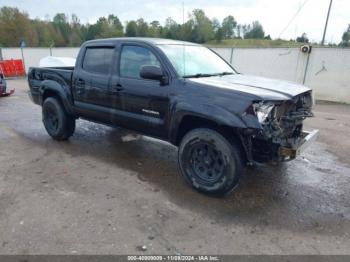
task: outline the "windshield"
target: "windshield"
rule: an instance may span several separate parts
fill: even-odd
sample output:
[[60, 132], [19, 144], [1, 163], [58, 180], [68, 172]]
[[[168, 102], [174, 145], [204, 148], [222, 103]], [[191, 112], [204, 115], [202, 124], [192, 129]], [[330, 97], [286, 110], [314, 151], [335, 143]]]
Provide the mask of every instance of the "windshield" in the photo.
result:
[[189, 45], [157, 45], [165, 54], [169, 59], [180, 77], [206, 77], [216, 75], [234, 74], [235, 72], [223, 59], [209, 49], [205, 47], [201, 46]]

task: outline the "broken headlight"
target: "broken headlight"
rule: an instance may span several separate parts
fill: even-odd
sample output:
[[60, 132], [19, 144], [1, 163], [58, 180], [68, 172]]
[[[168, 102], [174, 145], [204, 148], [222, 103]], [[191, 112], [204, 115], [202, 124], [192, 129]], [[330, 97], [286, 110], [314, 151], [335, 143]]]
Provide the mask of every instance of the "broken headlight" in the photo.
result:
[[275, 106], [275, 105], [271, 103], [267, 103], [259, 102], [261, 103], [257, 103], [253, 104], [253, 108], [256, 116], [257, 116], [259, 122], [261, 123], [265, 122], [265, 121], [270, 114], [273, 109]]

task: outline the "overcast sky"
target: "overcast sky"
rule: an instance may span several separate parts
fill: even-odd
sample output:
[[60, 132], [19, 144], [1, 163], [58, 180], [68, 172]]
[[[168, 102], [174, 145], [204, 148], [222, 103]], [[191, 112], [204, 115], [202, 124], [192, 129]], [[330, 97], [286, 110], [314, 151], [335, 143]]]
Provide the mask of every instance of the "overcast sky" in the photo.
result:
[[[281, 37], [286, 39], [295, 38], [305, 32], [306, 32], [311, 40], [316, 41], [320, 41], [322, 37], [325, 20], [330, 0], [188, 0], [184, 0], [185, 8], [185, 20], [188, 16], [187, 13], [196, 8], [202, 8], [210, 18], [216, 17], [221, 21], [226, 15], [233, 15], [239, 23], [250, 23], [255, 20], [259, 20], [263, 25], [266, 33], [275, 38], [279, 37], [282, 31], [293, 17], [305, 1], [306, 3], [298, 15]], [[48, 14], [51, 19], [55, 13], [62, 12], [70, 15], [73, 13], [77, 14], [82, 23], [95, 22], [99, 17], [107, 15], [111, 13], [118, 16], [122, 22], [135, 19], [142, 17], [147, 21], [158, 20], [163, 24], [166, 18], [170, 16], [178, 22], [182, 23], [182, 1], [168, 0], [150, 0], [146, 1], [136, 0], [70, 0], [65, 1], [59, 0], [0, 0], [0, 6], [10, 6], [17, 7], [21, 10], [27, 12], [32, 19], [38, 17], [44, 19]], [[350, 22], [350, 0], [333, 0], [333, 7], [331, 13], [327, 34], [326, 41], [338, 43], [341, 39], [342, 34], [345, 30]]]

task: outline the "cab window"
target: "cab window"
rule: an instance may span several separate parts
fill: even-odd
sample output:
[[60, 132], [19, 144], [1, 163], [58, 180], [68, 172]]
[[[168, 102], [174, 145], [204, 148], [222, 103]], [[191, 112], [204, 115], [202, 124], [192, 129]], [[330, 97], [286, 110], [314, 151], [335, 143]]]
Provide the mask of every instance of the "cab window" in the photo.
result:
[[94, 73], [106, 74], [106, 76], [109, 72], [109, 68], [110, 68], [113, 56], [114, 49], [113, 48], [101, 47], [97, 47], [92, 48], [87, 48], [85, 54], [83, 62], [82, 68], [86, 71]]
[[148, 65], [159, 66], [160, 68], [160, 63], [156, 56], [148, 49], [143, 47], [137, 46], [131, 46], [133, 45], [128, 46], [123, 46], [120, 57], [120, 76], [123, 77], [136, 78], [140, 79], [140, 71], [143, 66]]

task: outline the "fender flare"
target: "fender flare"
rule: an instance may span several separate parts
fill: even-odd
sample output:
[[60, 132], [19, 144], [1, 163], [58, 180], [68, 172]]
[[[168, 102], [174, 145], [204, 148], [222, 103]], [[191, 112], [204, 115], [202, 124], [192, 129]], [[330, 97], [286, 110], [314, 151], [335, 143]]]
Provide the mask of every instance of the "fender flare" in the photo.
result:
[[170, 132], [169, 137], [171, 142], [175, 143], [179, 131], [179, 127], [184, 117], [189, 116], [201, 118], [215, 123], [219, 125], [223, 125], [235, 128], [243, 129], [248, 127], [243, 120], [236, 115], [220, 107], [209, 105], [196, 105], [195, 107], [187, 103], [178, 103], [173, 111], [173, 116], [170, 125]]
[[44, 80], [38, 90], [40, 94], [39, 99], [39, 103], [42, 105], [44, 101], [43, 100], [44, 97], [46, 92], [51, 92], [56, 94], [60, 99], [67, 113], [74, 115], [74, 109], [72, 99], [72, 95], [70, 90], [68, 86], [62, 85], [55, 81], [51, 80]]

